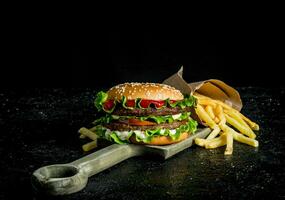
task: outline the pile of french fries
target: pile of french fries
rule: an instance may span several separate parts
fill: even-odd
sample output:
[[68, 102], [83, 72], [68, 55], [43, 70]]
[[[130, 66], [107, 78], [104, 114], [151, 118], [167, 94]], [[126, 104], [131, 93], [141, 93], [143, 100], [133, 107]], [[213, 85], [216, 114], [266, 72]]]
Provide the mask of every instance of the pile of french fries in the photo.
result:
[[255, 141], [256, 135], [253, 131], [258, 131], [260, 126], [243, 115], [238, 111], [234, 109], [228, 105], [218, 100], [215, 100], [195, 92], [194, 95], [198, 99], [196, 110], [195, 108], [196, 113], [203, 124], [213, 129], [206, 139], [196, 138], [195, 141], [196, 144], [207, 149], [215, 148], [226, 145], [226, 148], [224, 154], [227, 155], [231, 155], [233, 152], [233, 140], [234, 140], [250, 145], [254, 147], [258, 147], [259, 143], [256, 139]]

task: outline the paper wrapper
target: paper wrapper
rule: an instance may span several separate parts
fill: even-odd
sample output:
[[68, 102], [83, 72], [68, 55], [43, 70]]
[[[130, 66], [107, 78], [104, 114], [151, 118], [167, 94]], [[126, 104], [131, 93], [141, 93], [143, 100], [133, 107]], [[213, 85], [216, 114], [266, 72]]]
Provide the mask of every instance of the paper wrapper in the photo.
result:
[[187, 83], [182, 77], [183, 73], [183, 67], [181, 67], [179, 71], [163, 81], [163, 83], [174, 87], [182, 92], [182, 93], [187, 94], [192, 94], [195, 92], [197, 92], [201, 94], [223, 102], [237, 110], [240, 111], [242, 107], [242, 102], [239, 94], [238, 91], [233, 88], [222, 81], [215, 79], [211, 79], [198, 82], [191, 83]]

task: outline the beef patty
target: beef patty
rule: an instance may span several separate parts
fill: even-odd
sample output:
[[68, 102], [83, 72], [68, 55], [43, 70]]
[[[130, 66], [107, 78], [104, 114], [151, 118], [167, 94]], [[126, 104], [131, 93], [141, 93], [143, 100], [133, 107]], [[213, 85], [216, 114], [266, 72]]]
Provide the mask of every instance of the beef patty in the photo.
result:
[[122, 108], [124, 107], [119, 107], [115, 109], [112, 114], [114, 115], [125, 116], [147, 116], [151, 115], [155, 116], [172, 115], [184, 112], [189, 112], [193, 111], [193, 107], [187, 107], [183, 109], [179, 107], [175, 107], [173, 108], [169, 107], [161, 108], [162, 109], [151, 108], [151, 107], [146, 109], [134, 108], [133, 110]]
[[122, 122], [113, 122], [109, 124], [104, 125], [104, 127], [108, 128], [111, 130], [125, 131], [136, 130], [142, 130], [140, 131], [148, 130], [152, 130], [160, 128], [161, 129], [175, 129], [182, 125], [186, 124], [188, 121], [189, 120], [184, 120], [182, 121], [175, 121], [172, 123], [165, 123], [154, 125], [142, 126], [138, 126], [130, 125], [126, 123]]

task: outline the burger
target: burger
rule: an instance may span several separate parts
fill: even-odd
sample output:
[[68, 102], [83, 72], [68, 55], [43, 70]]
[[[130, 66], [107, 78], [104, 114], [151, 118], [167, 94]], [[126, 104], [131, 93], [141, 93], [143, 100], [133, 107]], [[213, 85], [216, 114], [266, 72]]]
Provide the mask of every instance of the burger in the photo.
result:
[[109, 91], [105, 92], [101, 91], [96, 94], [95, 105], [99, 112], [103, 113], [102, 117], [99, 118], [93, 122], [95, 126], [94, 130], [98, 136], [120, 144], [130, 143], [156, 145], [166, 145], [179, 142], [185, 139], [197, 129], [197, 122], [191, 118], [191, 111], [193, 111], [196, 104], [196, 99], [190, 95], [184, 95], [178, 90], [173, 87], [164, 84], [150, 83], [125, 83], [112, 87]]

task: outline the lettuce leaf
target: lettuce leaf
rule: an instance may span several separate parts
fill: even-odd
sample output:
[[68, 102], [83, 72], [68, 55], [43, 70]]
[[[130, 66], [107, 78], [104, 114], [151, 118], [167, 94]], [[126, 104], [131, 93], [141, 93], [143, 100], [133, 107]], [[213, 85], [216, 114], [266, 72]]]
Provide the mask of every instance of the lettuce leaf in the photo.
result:
[[103, 105], [106, 100], [107, 100], [108, 96], [108, 94], [102, 91], [101, 91], [98, 93], [97, 94], [94, 102], [95, 106], [99, 112], [100, 111], [103, 110]]
[[[112, 113], [116, 106], [119, 104], [123, 107], [127, 109], [131, 109], [131, 110], [136, 108], [143, 109], [147, 109], [154, 106], [151, 103], [148, 108], [144, 108], [140, 106], [140, 103], [142, 99], [138, 98], [139, 99], [135, 99], [135, 107], [130, 107], [126, 106], [126, 103], [127, 99], [124, 95], [121, 100], [114, 100], [115, 106], [110, 110], [104, 110], [103, 104], [108, 98], [108, 94], [102, 91], [101, 91], [97, 93], [94, 103], [98, 111], [102, 111], [102, 110], [108, 113]], [[155, 108], [157, 109], [161, 109], [168, 106], [173, 108], [178, 106], [179, 107], [183, 109], [186, 107], [196, 106], [197, 102], [196, 98], [194, 96], [190, 95], [184, 95], [184, 99], [180, 101], [177, 101], [172, 103], [171, 104], [170, 99], [166, 99], [163, 107], [158, 108], [154, 105]]]
[[195, 97], [191, 95], [184, 95], [184, 99], [181, 101], [177, 101], [173, 103], [171, 103], [169, 99], [166, 100], [168, 105], [173, 108], [178, 106], [183, 109], [186, 107], [189, 107], [194, 106], [194, 108], [197, 104], [197, 101]]
[[110, 134], [110, 138], [112, 138], [112, 140], [116, 143], [121, 144], [125, 144], [126, 142], [122, 140], [117, 136], [115, 132], [113, 132]]

